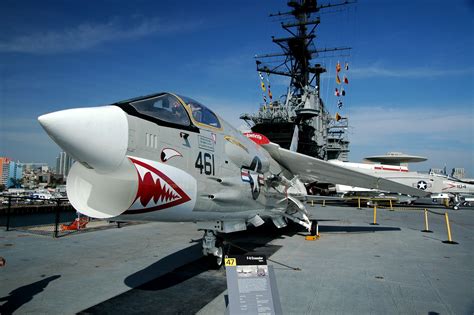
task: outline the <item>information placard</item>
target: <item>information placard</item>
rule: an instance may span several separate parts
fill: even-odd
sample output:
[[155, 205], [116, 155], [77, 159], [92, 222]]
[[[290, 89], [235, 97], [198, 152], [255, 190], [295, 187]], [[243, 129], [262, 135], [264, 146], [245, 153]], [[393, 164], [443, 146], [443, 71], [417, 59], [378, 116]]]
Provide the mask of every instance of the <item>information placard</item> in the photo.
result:
[[234, 256], [225, 258], [225, 263], [228, 291], [229, 304], [228, 307], [228, 314], [269, 314], [281, 314], [281, 307], [274, 274], [272, 266], [268, 266], [265, 255], [247, 255], [245, 256]]

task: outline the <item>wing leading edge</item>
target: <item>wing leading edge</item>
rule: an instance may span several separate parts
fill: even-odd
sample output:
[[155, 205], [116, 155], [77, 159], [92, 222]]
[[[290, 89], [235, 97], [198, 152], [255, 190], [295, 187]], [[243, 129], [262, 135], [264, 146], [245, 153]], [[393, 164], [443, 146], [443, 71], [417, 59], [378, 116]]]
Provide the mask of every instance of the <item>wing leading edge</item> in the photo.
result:
[[276, 161], [286, 168], [295, 175], [297, 175], [304, 181], [311, 182], [316, 181], [375, 189], [385, 191], [405, 194], [413, 196], [424, 197], [430, 194], [421, 190], [383, 178], [369, 175], [353, 170], [329, 163], [325, 161], [285, 149], [281, 148], [278, 144], [272, 143], [262, 145]]

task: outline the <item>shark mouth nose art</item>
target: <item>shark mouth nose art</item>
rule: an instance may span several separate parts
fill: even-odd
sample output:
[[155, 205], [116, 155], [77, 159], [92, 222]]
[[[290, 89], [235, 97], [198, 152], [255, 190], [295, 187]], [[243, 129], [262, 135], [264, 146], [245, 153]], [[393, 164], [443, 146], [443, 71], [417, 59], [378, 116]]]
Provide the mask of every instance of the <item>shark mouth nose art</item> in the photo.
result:
[[132, 205], [126, 213], [135, 213], [155, 211], [177, 206], [185, 203], [191, 200], [191, 199], [181, 187], [163, 172], [149, 164], [135, 158], [128, 157], [136, 168], [138, 175], [138, 187], [135, 199]]

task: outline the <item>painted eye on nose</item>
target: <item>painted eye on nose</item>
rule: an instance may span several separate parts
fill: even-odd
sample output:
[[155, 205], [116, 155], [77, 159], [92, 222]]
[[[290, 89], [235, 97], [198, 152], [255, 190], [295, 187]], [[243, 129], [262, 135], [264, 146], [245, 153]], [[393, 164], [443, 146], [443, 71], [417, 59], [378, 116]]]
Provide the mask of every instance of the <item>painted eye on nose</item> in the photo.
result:
[[175, 150], [170, 148], [166, 148], [162, 150], [161, 155], [161, 160], [162, 162], [166, 162], [170, 159], [177, 156], [182, 156], [182, 154]]

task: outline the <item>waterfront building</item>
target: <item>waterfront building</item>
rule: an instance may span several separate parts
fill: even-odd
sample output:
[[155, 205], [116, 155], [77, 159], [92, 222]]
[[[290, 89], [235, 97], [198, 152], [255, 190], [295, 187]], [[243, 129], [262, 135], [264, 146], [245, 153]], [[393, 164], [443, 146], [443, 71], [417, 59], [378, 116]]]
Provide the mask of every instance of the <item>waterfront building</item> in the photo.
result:
[[438, 168], [431, 168], [430, 171], [432, 173], [444, 175], [445, 173], [444, 169]]
[[452, 176], [456, 178], [463, 179], [466, 177], [465, 170], [464, 168], [453, 168], [452, 171]]
[[73, 162], [72, 158], [65, 152], [63, 151], [61, 152], [60, 152], [56, 159], [56, 174], [62, 175], [66, 178], [68, 174]]
[[4, 185], [6, 188], [15, 187], [20, 187], [23, 176], [23, 165], [18, 162], [12, 161], [12, 159], [7, 157], [0, 157], [0, 184]]
[[4, 185], [6, 186], [8, 178], [9, 168], [9, 163], [11, 160], [10, 158], [6, 157], [0, 157], [0, 184]]
[[8, 179], [6, 185], [7, 188], [20, 188], [22, 183], [23, 175], [23, 166], [22, 164], [18, 162], [10, 161], [9, 164], [8, 175]]

